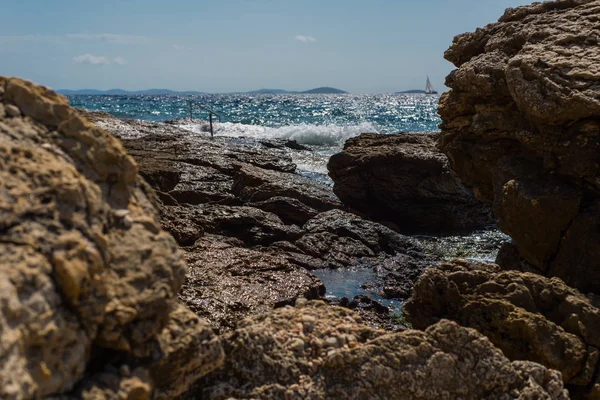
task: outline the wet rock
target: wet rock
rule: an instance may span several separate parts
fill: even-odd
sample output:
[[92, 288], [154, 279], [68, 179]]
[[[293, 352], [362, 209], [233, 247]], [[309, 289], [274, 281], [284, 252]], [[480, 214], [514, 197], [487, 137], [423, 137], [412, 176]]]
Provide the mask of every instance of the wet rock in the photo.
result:
[[458, 260], [426, 271], [419, 279], [414, 288], [412, 297], [406, 305], [407, 319], [415, 328], [424, 329], [442, 319], [451, 319], [462, 325], [476, 329], [487, 337], [511, 360], [531, 360], [561, 372], [565, 383], [574, 397], [583, 392], [589, 393], [600, 390], [597, 371], [600, 340], [600, 310], [591, 304], [587, 298], [557, 278], [548, 278], [535, 274], [516, 271], [503, 271], [496, 265], [470, 263]]
[[241, 200], [249, 202], [258, 202], [267, 200], [276, 197], [286, 197], [295, 199], [301, 202], [305, 205], [318, 211], [326, 211], [337, 208], [342, 208], [341, 204], [329, 187], [320, 184], [308, 178], [295, 174], [284, 174], [248, 165], [241, 165], [235, 177], [233, 191]]
[[525, 398], [568, 399], [568, 394], [563, 390], [560, 374], [532, 362], [511, 362], [483, 336], [472, 329], [464, 328], [452, 322], [442, 321], [423, 332], [414, 330], [391, 334], [365, 326], [358, 315], [346, 309], [328, 306], [320, 302], [299, 302], [297, 307], [276, 310], [268, 315], [256, 316], [241, 322], [238, 328], [225, 338], [226, 360], [223, 368], [209, 375], [188, 398], [224, 399], [229, 398], [293, 399], [310, 398], [344, 399], [353, 398], [399, 399], [459, 399], [482, 399]]
[[360, 315], [363, 321], [369, 325], [378, 328], [391, 332], [396, 332], [404, 329], [407, 327], [401, 325], [398, 316], [392, 314], [389, 308], [365, 295], [358, 295], [353, 298], [352, 301], [348, 301], [347, 304], [340, 304], [340, 305], [348, 308]]
[[417, 241], [394, 231], [380, 224], [363, 219], [355, 215], [336, 209], [318, 215], [303, 225], [304, 235], [294, 244], [305, 253], [323, 260], [327, 263], [321, 267], [337, 268], [354, 264], [359, 260], [363, 258], [371, 259], [386, 255], [394, 255], [399, 253], [423, 257], [422, 250]]
[[584, 246], [596, 238], [600, 214], [600, 165], [597, 160], [600, 147], [600, 88], [597, 84], [600, 74], [596, 67], [600, 62], [598, 14], [598, 1], [555, 1], [507, 10], [498, 22], [473, 32], [457, 36], [445, 57], [459, 68], [448, 76], [446, 83], [452, 90], [441, 97], [439, 111], [442, 121], [440, 143], [442, 151], [449, 157], [452, 168], [464, 182], [473, 186], [478, 199], [492, 206], [500, 229], [511, 236], [522, 258], [540, 273], [557, 277], [585, 292], [600, 292], [600, 282], [596, 246]]
[[310, 148], [299, 143], [295, 140], [289, 139], [272, 139], [268, 140], [259, 140], [259, 143], [268, 148], [289, 148], [295, 150], [308, 151], [312, 151]]
[[334, 192], [344, 204], [380, 221], [392, 221], [401, 231], [416, 232], [435, 232], [463, 230], [482, 226], [493, 222], [489, 208], [476, 200], [471, 190], [462, 184], [458, 178], [451, 173], [447, 157], [436, 148], [438, 135], [429, 133], [400, 133], [393, 135], [365, 134], [348, 140], [345, 144], [343, 152], [333, 155], [328, 164], [329, 174], [335, 183]]
[[[19, 109], [0, 122], [0, 292], [0, 398], [12, 399], [31, 398], [38, 399], [91, 383], [83, 372], [104, 367], [94, 355], [103, 353], [131, 359], [133, 368], [145, 364], [171, 317], [176, 298], [185, 276], [185, 262], [172, 237], [160, 228], [153, 193], [139, 177], [136, 164], [114, 137], [91, 124], [68, 106], [67, 100], [48, 89], [20, 80], [0, 77], [4, 105]], [[129, 388], [141, 398], [151, 395], [150, 386], [143, 380], [118, 383], [118, 390]], [[206, 371], [219, 365], [215, 363]]]
[[437, 264], [431, 259], [420, 257], [411, 257], [404, 254], [400, 254], [386, 259], [374, 267], [382, 283], [382, 289], [386, 298], [393, 299], [405, 299], [410, 297], [412, 289], [417, 280], [426, 269]]
[[293, 303], [299, 297], [314, 299], [324, 294], [324, 287], [320, 281], [306, 270], [291, 262], [286, 252], [267, 252], [240, 247], [241, 243], [226, 243], [222, 237], [207, 235], [195, 243], [186, 253], [189, 267], [184, 286], [180, 294], [181, 299], [198, 315], [207, 319], [218, 331], [233, 329], [239, 321], [250, 315], [263, 314], [275, 307]]

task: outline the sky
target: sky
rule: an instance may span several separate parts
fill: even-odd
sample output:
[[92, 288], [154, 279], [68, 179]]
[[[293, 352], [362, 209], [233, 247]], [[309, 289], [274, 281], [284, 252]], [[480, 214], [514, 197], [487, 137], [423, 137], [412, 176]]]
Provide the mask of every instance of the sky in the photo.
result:
[[436, 90], [444, 90], [444, 78], [454, 67], [442, 57], [454, 36], [496, 21], [506, 8], [526, 4], [526, 0], [205, 0], [0, 0], [2, 19], [0, 26], [0, 75], [21, 77], [57, 89], [114, 89], [137, 90], [155, 88], [217, 92], [247, 91], [264, 88], [304, 90], [322, 86], [331, 86], [355, 93], [386, 93], [411, 89], [424, 89], [427, 74]]

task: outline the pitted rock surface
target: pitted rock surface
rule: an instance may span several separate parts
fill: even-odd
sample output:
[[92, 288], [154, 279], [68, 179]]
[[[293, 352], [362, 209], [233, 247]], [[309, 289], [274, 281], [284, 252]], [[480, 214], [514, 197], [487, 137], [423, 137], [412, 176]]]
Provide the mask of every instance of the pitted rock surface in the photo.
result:
[[139, 361], [147, 357], [170, 318], [170, 314], [185, 275], [185, 262], [172, 237], [161, 229], [151, 189], [138, 177], [136, 164], [113, 136], [94, 126], [69, 107], [67, 100], [48, 89], [17, 79], [0, 77], [0, 103], [5, 111], [0, 117], [0, 287], [0, 399], [38, 398], [70, 390], [84, 375], [92, 356], [102, 349], [117, 354], [126, 354]]
[[597, 228], [600, 218], [600, 163], [598, 157], [600, 150], [600, 0], [561, 0], [540, 3], [508, 10], [500, 20], [474, 32], [457, 36], [445, 57], [459, 68], [448, 76], [446, 83], [452, 90], [441, 97], [439, 111], [442, 121], [441, 148], [449, 157], [452, 168], [465, 183], [472, 185], [478, 198], [492, 207], [500, 229], [511, 236], [522, 257], [541, 274], [559, 277], [569, 284], [586, 292], [600, 292], [600, 269], [598, 265], [598, 246], [591, 245], [600, 239]]
[[561, 372], [565, 383], [575, 399], [584, 394], [593, 398], [600, 392], [598, 372], [600, 353], [600, 311], [586, 297], [557, 278], [548, 278], [536, 274], [513, 271], [502, 271], [497, 265], [473, 264], [460, 259], [425, 271], [414, 287], [412, 296], [406, 305], [407, 319], [415, 328], [424, 329], [442, 319], [451, 319], [462, 325], [476, 329], [490, 339], [509, 359], [534, 361]]
[[244, 320], [235, 331], [227, 335], [225, 342], [226, 360], [223, 367], [207, 376], [187, 398], [228, 399], [324, 399], [525, 399], [568, 399], [559, 373], [532, 362], [511, 362], [481, 334], [448, 321], [442, 321], [423, 331], [411, 330], [393, 334], [370, 328], [352, 311], [318, 302], [299, 301], [296, 306], [276, 310], [267, 315], [257, 316]]

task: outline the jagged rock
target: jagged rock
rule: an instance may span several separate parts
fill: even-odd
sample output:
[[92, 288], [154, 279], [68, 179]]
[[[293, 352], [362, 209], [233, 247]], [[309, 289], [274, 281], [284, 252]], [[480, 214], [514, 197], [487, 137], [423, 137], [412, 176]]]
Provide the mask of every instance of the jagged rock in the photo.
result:
[[226, 360], [223, 368], [208, 375], [187, 398], [228, 399], [286, 399], [346, 399], [351, 398], [368, 399], [527, 399], [531, 398], [568, 399], [559, 373], [532, 362], [511, 362], [483, 336], [472, 329], [464, 328], [452, 322], [443, 321], [422, 332], [413, 330], [391, 334], [365, 326], [358, 315], [346, 309], [328, 306], [321, 302], [300, 301], [296, 308], [282, 308], [269, 314], [244, 320], [235, 331], [225, 338]]
[[424, 133], [400, 133], [394, 135], [364, 134], [346, 141], [343, 152], [333, 155], [328, 164], [329, 174], [335, 183], [334, 192], [344, 204], [380, 221], [390, 221], [396, 224], [401, 231], [422, 232], [436, 232], [468, 229], [492, 223], [490, 208], [477, 201], [470, 189], [464, 186], [456, 176], [451, 173], [447, 157], [436, 148], [438, 134]]
[[422, 250], [417, 241], [402, 235], [380, 224], [363, 219], [357, 216], [338, 209], [335, 209], [318, 215], [303, 226], [304, 233], [300, 239], [294, 243], [297, 247], [310, 256], [324, 260], [324, 264], [321, 268], [325, 267], [334, 268], [351, 265], [363, 258], [372, 259], [382, 255], [394, 255], [398, 253], [406, 254], [417, 257], [423, 257]]
[[247, 203], [248, 206], [255, 207], [268, 212], [276, 214], [285, 224], [296, 224], [301, 226], [309, 220], [317, 215], [318, 211], [308, 206], [296, 199], [288, 197], [282, 197], [276, 196], [262, 201], [251, 203]]
[[220, 331], [231, 329], [241, 320], [250, 315], [266, 313], [274, 307], [293, 303], [299, 297], [314, 299], [324, 295], [325, 289], [319, 279], [294, 263], [284, 251], [268, 252], [244, 248], [242, 243], [212, 235], [207, 235], [197, 241], [193, 247], [187, 248], [186, 256], [189, 266], [185, 284], [180, 294], [181, 299], [198, 315], [210, 321], [214, 328]]
[[185, 275], [185, 262], [172, 237], [160, 229], [152, 192], [138, 176], [136, 164], [114, 137], [91, 124], [71, 109], [66, 99], [45, 88], [20, 80], [0, 77], [0, 92], [3, 103], [13, 110], [0, 121], [0, 297], [0, 399], [36, 399], [70, 390], [79, 383], [95, 354], [104, 352], [131, 358], [136, 362], [150, 356], [150, 351], [166, 324]]
[[220, 337], [216, 336], [208, 323], [198, 317], [184, 305], [179, 303], [171, 313], [169, 322], [158, 337], [158, 344], [152, 351], [152, 361], [149, 365], [149, 373], [155, 388], [154, 395], [154, 400], [170, 400], [184, 393], [202, 376], [210, 372], [221, 365], [225, 359]]
[[[241, 239], [247, 246], [266, 245], [279, 241], [293, 241], [301, 237], [301, 229], [294, 225], [286, 225], [274, 214], [266, 212], [254, 207], [238, 206], [206, 205], [196, 206], [163, 206], [162, 211], [163, 225], [173, 233], [176, 238], [183, 238], [177, 241], [182, 245], [189, 245], [202, 236], [203, 232]], [[191, 232], [188, 236], [187, 232]]]
[[600, 148], [600, 69], [600, 28], [597, 22], [600, 5], [597, 0], [560, 0], [507, 10], [498, 22], [473, 32], [457, 36], [444, 57], [459, 67], [448, 76], [446, 83], [452, 90], [441, 97], [439, 111], [442, 121], [441, 148], [449, 157], [452, 168], [464, 182], [472, 186], [479, 199], [492, 206], [500, 229], [511, 236], [522, 257], [540, 273], [561, 278], [568, 284], [587, 292], [600, 292], [600, 272], [597, 246], [588, 245], [599, 239], [597, 226], [600, 222], [600, 164], [597, 159]]
[[600, 310], [592, 305], [588, 299], [557, 278], [547, 278], [536, 274], [513, 271], [501, 271], [497, 265], [473, 264], [458, 260], [427, 270], [419, 279], [413, 290], [413, 295], [406, 305], [407, 319], [415, 328], [424, 329], [442, 319], [451, 319], [464, 326], [474, 328], [486, 336], [511, 360], [530, 360], [560, 371], [573, 397], [587, 391], [600, 391], [598, 372], [600, 353]]
[[338, 208], [342, 208], [341, 204], [330, 188], [320, 184], [308, 178], [295, 174], [284, 174], [248, 165], [240, 165], [234, 180], [233, 192], [241, 199], [248, 202], [258, 202], [267, 200], [276, 197], [287, 197], [299, 200], [305, 205], [318, 211], [327, 211]]

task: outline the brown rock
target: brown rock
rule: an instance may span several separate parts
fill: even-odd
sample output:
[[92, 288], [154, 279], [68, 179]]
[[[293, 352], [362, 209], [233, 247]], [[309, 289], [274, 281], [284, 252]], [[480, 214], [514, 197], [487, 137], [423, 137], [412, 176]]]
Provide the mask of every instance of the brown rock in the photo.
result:
[[[131, 357], [137, 364], [150, 355], [150, 349], [169, 320], [171, 311], [185, 275], [185, 262], [173, 239], [160, 228], [152, 194], [138, 176], [136, 164], [114, 137], [89, 123], [68, 106], [66, 99], [45, 88], [20, 80], [0, 77], [3, 105], [20, 111], [0, 120], [0, 284], [0, 399], [38, 398], [71, 390], [76, 384], [85, 386], [84, 372], [89, 370], [92, 357], [95, 368], [101, 368], [103, 362], [96, 354], [110, 354], [116, 357]], [[150, 397], [152, 388], [144, 383], [131, 386], [127, 393], [136, 398]]]
[[560, 374], [532, 362], [511, 362], [483, 336], [472, 329], [463, 328], [453, 322], [442, 321], [423, 332], [413, 330], [391, 334], [365, 326], [357, 314], [339, 307], [329, 307], [320, 302], [300, 302], [296, 308], [283, 308], [266, 315], [243, 320], [237, 329], [226, 336], [226, 360], [223, 367], [206, 377], [196, 391], [190, 392], [188, 398], [231, 399], [251, 398], [272, 399], [290, 398], [333, 399], [363, 398], [384, 399], [478, 399], [527, 398], [568, 399], [568, 394], [563, 390]]
[[436, 148], [438, 135], [429, 133], [400, 133], [393, 135], [363, 134], [358, 137], [349, 139], [345, 144], [343, 152], [333, 155], [328, 164], [329, 174], [335, 183], [334, 191], [344, 204], [380, 221], [390, 221], [396, 224], [401, 231], [427, 231], [432, 232], [462, 230], [489, 224], [493, 222], [489, 208], [483, 205], [476, 200], [471, 190], [463, 185], [458, 178], [451, 173], [447, 157]]
[[239, 169], [235, 177], [234, 185], [232, 191], [241, 199], [248, 202], [258, 202], [267, 200], [276, 197], [287, 197], [299, 200], [306, 206], [321, 212], [343, 207], [330, 188], [329, 188], [314, 181], [299, 175], [290, 173], [286, 174], [279, 173], [247, 165], [242, 165]]
[[181, 299], [198, 315], [209, 320], [215, 329], [222, 331], [234, 328], [238, 322], [247, 316], [266, 313], [275, 307], [293, 303], [299, 297], [314, 299], [324, 295], [325, 289], [320, 280], [303, 268], [298, 266], [287, 252], [279, 251], [269, 251], [244, 248], [241, 242], [213, 235], [206, 235], [186, 250], [189, 268], [185, 284], [180, 295]]
[[522, 257], [541, 273], [558, 277], [586, 292], [600, 292], [600, 271], [598, 267], [596, 246], [591, 245], [599, 222], [600, 164], [597, 159], [600, 148], [600, 71], [597, 67], [600, 63], [600, 29], [597, 20], [600, 5], [597, 0], [558, 0], [507, 10], [499, 22], [473, 32], [457, 36], [445, 57], [459, 68], [449, 75], [446, 83], [452, 90], [442, 96], [439, 107], [442, 120], [441, 148], [450, 160], [452, 168], [464, 182], [472, 186], [479, 199], [492, 206], [500, 228], [511, 236]]
[[600, 311], [576, 290], [570, 288], [557, 278], [547, 278], [536, 274], [513, 271], [501, 271], [498, 265], [472, 264], [459, 260], [426, 270], [413, 289], [413, 295], [406, 305], [407, 319], [415, 328], [424, 329], [442, 319], [451, 319], [464, 326], [474, 328], [486, 336], [511, 360], [530, 360], [560, 371], [572, 394], [586, 391], [598, 383], [597, 369], [598, 365], [598, 351], [600, 344]]

